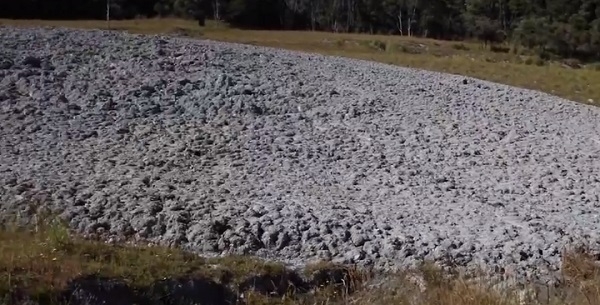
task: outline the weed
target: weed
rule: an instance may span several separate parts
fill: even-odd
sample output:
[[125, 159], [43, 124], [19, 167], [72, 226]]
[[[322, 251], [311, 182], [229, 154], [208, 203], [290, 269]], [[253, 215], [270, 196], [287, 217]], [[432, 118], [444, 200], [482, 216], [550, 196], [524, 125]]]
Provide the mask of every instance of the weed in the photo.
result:
[[72, 245], [71, 240], [67, 227], [58, 220], [51, 221], [51, 223], [47, 233], [48, 235], [48, 245], [54, 249], [58, 251], [64, 251], [69, 249]]

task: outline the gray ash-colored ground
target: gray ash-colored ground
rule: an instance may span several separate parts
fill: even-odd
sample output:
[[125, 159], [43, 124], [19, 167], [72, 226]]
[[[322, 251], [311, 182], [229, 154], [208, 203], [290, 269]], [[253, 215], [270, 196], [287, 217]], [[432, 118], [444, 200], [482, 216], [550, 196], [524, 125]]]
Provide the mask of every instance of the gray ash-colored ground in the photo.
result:
[[255, 47], [179, 38], [140, 36], [114, 32], [2, 27], [0, 37], [0, 212], [30, 215], [35, 201], [62, 215], [80, 233], [116, 240], [130, 238], [177, 245], [208, 255], [228, 253], [252, 254], [297, 265], [320, 259], [386, 268], [410, 266], [426, 258], [471, 267], [479, 265], [507, 274], [549, 277], [559, 266], [561, 248], [581, 241], [595, 248], [600, 230], [598, 212], [600, 185], [600, 110], [539, 93], [472, 79], [348, 59], [326, 57]]

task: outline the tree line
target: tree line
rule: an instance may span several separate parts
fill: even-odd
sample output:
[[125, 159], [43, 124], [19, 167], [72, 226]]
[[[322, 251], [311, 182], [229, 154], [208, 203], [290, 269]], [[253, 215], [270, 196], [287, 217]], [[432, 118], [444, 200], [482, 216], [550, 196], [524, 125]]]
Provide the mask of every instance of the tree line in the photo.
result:
[[[476, 39], [491, 43], [509, 42], [537, 51], [540, 55], [593, 60], [600, 59], [600, 0], [108, 0], [112, 19], [126, 19], [140, 17], [175, 16], [185, 18], [213, 19], [226, 22], [235, 27], [261, 29], [305, 30], [389, 34], [451, 40]], [[0, 18], [57, 19], [104, 19], [106, 15], [107, 0], [0, 0]]]

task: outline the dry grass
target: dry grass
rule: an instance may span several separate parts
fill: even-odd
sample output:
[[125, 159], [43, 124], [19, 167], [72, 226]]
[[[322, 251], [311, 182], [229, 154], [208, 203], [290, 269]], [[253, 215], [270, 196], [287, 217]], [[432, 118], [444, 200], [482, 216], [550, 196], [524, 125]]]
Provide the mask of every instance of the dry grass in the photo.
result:
[[[596, 263], [596, 258], [585, 251], [568, 252], [564, 256], [563, 271], [565, 280], [560, 286], [551, 288], [532, 285], [518, 291], [511, 288], [494, 289], [491, 285], [466, 279], [456, 272], [449, 272], [428, 264], [417, 270], [383, 274], [354, 267], [342, 266], [324, 262], [308, 266], [298, 274], [279, 264], [270, 263], [251, 257], [202, 258], [179, 250], [160, 247], [110, 245], [105, 243], [83, 240], [72, 236], [62, 223], [54, 221], [47, 225], [40, 225], [37, 230], [3, 228], [0, 232], [0, 304], [15, 304], [9, 298], [16, 293], [29, 295], [35, 300], [42, 300], [43, 304], [62, 305], [57, 299], [60, 292], [66, 288], [71, 280], [88, 275], [94, 275], [122, 279], [132, 288], [141, 289], [165, 278], [195, 278], [208, 279], [230, 288], [243, 298], [240, 304], [338, 305], [405, 305], [504, 305], [547, 304], [600, 305], [600, 269]], [[289, 285], [277, 293], [268, 289], [259, 289], [254, 286], [242, 288], [251, 276], [263, 277], [267, 283], [288, 280], [297, 274], [310, 281], [311, 285], [308, 291]]]
[[217, 279], [222, 282], [237, 284], [248, 275], [267, 275], [280, 274], [286, 271], [282, 265], [262, 261], [254, 258], [234, 256], [213, 259], [203, 258], [172, 248], [144, 246], [109, 245], [101, 242], [85, 240], [71, 236], [66, 226], [58, 222], [53, 222], [49, 225], [43, 225], [36, 230], [4, 228], [0, 233], [0, 300], [16, 291], [29, 295], [36, 299], [47, 299], [66, 287], [72, 279], [85, 275], [97, 275], [112, 278], [124, 278], [131, 287], [143, 287], [165, 278], [175, 278], [184, 277]]
[[[600, 103], [600, 71], [597, 64], [591, 64], [580, 69], [568, 67], [574, 61], [549, 62], [535, 56], [527, 55], [526, 51], [507, 46], [494, 47], [493, 50], [483, 48], [481, 44], [470, 42], [454, 42], [395, 36], [355, 34], [338, 34], [317, 32], [263, 31], [234, 29], [212, 22], [201, 28], [195, 22], [176, 19], [142, 19], [138, 20], [112, 21], [110, 25], [112, 29], [148, 34], [163, 33], [161, 34], [178, 33], [189, 36], [216, 40], [274, 47], [370, 60], [403, 66], [464, 75], [535, 90], [539, 90], [581, 102], [595, 104]], [[63, 26], [77, 28], [107, 28], [106, 21], [56, 21], [34, 20], [0, 20], [0, 24], [20, 26]]]

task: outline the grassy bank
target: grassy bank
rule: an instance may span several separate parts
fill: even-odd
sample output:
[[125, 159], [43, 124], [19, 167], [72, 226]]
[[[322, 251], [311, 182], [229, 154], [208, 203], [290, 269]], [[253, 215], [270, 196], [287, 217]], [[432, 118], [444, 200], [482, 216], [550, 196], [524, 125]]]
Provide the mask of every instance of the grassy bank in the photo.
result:
[[[340, 34], [315, 32], [260, 31], [232, 29], [220, 24], [209, 22], [206, 27], [199, 28], [195, 22], [175, 19], [142, 19], [140, 20], [112, 21], [109, 26], [113, 29], [148, 34], [163, 33], [167, 34], [176, 33], [209, 39], [283, 48], [356, 58], [469, 76], [530, 89], [539, 90], [584, 103], [600, 104], [600, 63], [577, 66], [573, 60], [551, 61], [544, 60], [527, 52], [506, 46], [484, 49], [480, 43], [439, 41], [428, 39], [392, 36], [355, 34]], [[78, 28], [107, 28], [106, 21], [53, 21], [31, 20], [0, 20], [0, 25], [29, 26], [62, 26]]]
[[527, 290], [514, 290], [477, 284], [451, 272], [427, 265], [417, 270], [385, 274], [381, 274], [348, 266], [339, 266], [324, 262], [307, 266], [304, 270], [292, 271], [279, 264], [266, 262], [250, 257], [235, 256], [206, 259], [175, 249], [158, 247], [111, 244], [80, 239], [71, 235], [63, 224], [54, 221], [48, 225], [40, 225], [33, 229], [16, 229], [5, 226], [0, 232], [0, 304], [19, 304], [28, 299], [45, 304], [79, 304], [76, 295], [100, 298], [110, 304], [197, 304], [293, 304], [314, 305], [321, 304], [452, 305], [581, 304], [593, 305], [600, 304], [600, 277], [593, 258], [582, 254], [569, 254], [564, 257], [563, 270], [565, 281], [558, 287], [527, 286]]

